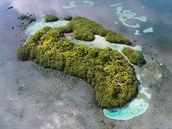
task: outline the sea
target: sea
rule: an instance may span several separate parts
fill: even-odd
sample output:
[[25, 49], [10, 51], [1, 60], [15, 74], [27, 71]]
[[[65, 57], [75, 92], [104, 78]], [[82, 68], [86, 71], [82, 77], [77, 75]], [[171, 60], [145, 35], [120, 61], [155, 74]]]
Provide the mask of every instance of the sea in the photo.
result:
[[[26, 128], [30, 129], [34, 128], [47, 129], [79, 128], [84, 129], [91, 128], [93, 129], [101, 127], [106, 128], [117, 124], [117, 128], [131, 127], [131, 129], [138, 128], [143, 128], [147, 127], [163, 129], [172, 127], [170, 120], [172, 117], [171, 105], [172, 107], [172, 20], [172, 0], [86, 0], [1, 0], [0, 3], [0, 85], [0, 128], [5, 129], [15, 129]], [[89, 85], [84, 81], [50, 69], [46, 70], [30, 61], [24, 62], [18, 61], [16, 54], [19, 46], [29, 37], [28, 30], [34, 32], [44, 24], [42, 19], [44, 14], [56, 14], [61, 20], [66, 15], [86, 17], [99, 23], [105, 27], [119, 32], [133, 42], [133, 47], [138, 46], [144, 55], [147, 64], [141, 68], [135, 67], [138, 79], [141, 83], [139, 86], [140, 95], [124, 106], [119, 108], [109, 109], [98, 109], [93, 101], [95, 101], [92, 93], [91, 89], [85, 89], [84, 85]], [[30, 24], [26, 30], [22, 30], [19, 26], [23, 23], [18, 18], [21, 14], [35, 14], [38, 19], [35, 23]], [[136, 124], [136, 119], [141, 120], [148, 125], [130, 125], [125, 121], [130, 121]], [[106, 43], [101, 36], [99, 39], [90, 44]], [[88, 94], [83, 91], [91, 91], [92, 95], [91, 99]], [[81, 94], [75, 89], [80, 86]], [[121, 120], [127, 123], [119, 125]], [[150, 116], [154, 118], [148, 122]], [[67, 24], [61, 22], [56, 24]], [[106, 122], [104, 125], [101, 119]], [[152, 64], [157, 66], [151, 67]], [[89, 99], [84, 98], [86, 95]], [[85, 99], [82, 102], [81, 98]], [[154, 123], [161, 123], [156, 125]], [[86, 107], [83, 107], [85, 103]]]

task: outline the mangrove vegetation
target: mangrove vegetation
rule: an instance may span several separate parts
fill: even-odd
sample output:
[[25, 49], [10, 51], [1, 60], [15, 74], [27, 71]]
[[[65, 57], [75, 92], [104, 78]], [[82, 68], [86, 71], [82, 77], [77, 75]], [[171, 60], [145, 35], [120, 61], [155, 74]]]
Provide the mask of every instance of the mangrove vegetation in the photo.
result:
[[47, 22], [52, 22], [60, 20], [59, 19], [56, 15], [50, 14], [46, 14], [44, 19], [46, 23]]
[[122, 51], [123, 53], [128, 59], [132, 64], [140, 66], [144, 65], [146, 62], [142, 53], [141, 52], [128, 47], [124, 47]]
[[[129, 40], [123, 37], [119, 34], [110, 30], [104, 28], [100, 25], [95, 22], [85, 18], [79, 17], [74, 17], [66, 26], [57, 28], [44, 27], [39, 30], [27, 40], [25, 44], [20, 47], [17, 54], [18, 58], [23, 61], [32, 60], [40, 64], [46, 68], [51, 68], [63, 71], [67, 74], [84, 79], [91, 85], [95, 92], [96, 99], [100, 107], [116, 107], [121, 106], [125, 104], [131, 100], [137, 93], [138, 79], [137, 81], [136, 75], [133, 68], [127, 60], [122, 54], [117, 51], [110, 48], [103, 49], [97, 48], [93, 48], [83, 45], [74, 44], [74, 43], [65, 38], [64, 32], [73, 32], [75, 37], [75, 38], [83, 40], [94, 40], [94, 34], [98, 34], [106, 37], [106, 39], [116, 42], [124, 43], [128, 44]], [[125, 48], [124, 51], [125, 54]]]
[[96, 34], [105, 37], [106, 40], [111, 43], [115, 43], [131, 45], [131, 42], [126, 38], [120, 34], [110, 29], [107, 29], [105, 28], [101, 25], [97, 23], [96, 22], [86, 18], [78, 16], [74, 17], [66, 26], [62, 27], [61, 28], [62, 32], [69, 33], [69, 32], [73, 32], [74, 34], [74, 38], [78, 39], [79, 40], [91, 41], [94, 40], [94, 35]]
[[67, 20], [68, 21], [72, 20], [73, 17], [72, 16], [68, 16], [68, 15], [64, 17], [63, 20]]

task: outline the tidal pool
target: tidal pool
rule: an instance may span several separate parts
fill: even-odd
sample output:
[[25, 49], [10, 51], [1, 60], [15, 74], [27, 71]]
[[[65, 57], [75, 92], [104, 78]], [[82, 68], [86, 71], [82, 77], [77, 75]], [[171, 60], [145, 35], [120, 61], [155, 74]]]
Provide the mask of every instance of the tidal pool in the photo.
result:
[[82, 44], [92, 47], [104, 48], [109, 47], [113, 49], [117, 50], [121, 53], [122, 53], [122, 49], [125, 47], [129, 47], [139, 51], [142, 51], [142, 47], [138, 45], [134, 46], [134, 47], [122, 44], [112, 43], [111, 43], [107, 41], [106, 40], [104, 37], [97, 35], [95, 35], [95, 40], [91, 41], [86, 41], [78, 40], [74, 38], [72, 37], [74, 36], [67, 36], [65, 37], [71, 40], [71, 41], [77, 44]]

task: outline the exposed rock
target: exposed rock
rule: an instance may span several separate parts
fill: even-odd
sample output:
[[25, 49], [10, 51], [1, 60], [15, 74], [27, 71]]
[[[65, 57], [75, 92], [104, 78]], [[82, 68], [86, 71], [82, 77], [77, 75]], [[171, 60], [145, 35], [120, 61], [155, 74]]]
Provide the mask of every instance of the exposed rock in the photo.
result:
[[169, 71], [166, 66], [167, 65], [157, 62], [150, 64], [144, 68], [144, 69], [141, 74], [142, 77], [145, 83], [146, 81], [148, 85], [159, 83], [162, 83], [163, 79], [168, 77]]
[[9, 6], [8, 9], [12, 9], [13, 7], [14, 6]]

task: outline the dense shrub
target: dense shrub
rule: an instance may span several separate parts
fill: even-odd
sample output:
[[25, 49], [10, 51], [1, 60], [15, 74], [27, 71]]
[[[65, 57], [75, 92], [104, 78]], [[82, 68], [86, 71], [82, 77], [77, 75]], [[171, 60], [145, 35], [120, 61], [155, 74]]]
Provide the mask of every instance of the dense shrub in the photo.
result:
[[121, 34], [117, 33], [116, 33], [112, 30], [106, 30], [106, 34], [105, 38], [108, 42], [115, 43], [123, 44], [124, 43], [128, 45], [131, 45], [131, 43], [128, 39], [124, 38]]
[[28, 51], [30, 51], [27, 45], [24, 45], [18, 49], [17, 55], [18, 59], [22, 60], [23, 61], [28, 60], [30, 55], [30, 52]]
[[52, 14], [49, 14], [45, 15], [45, 19], [44, 17], [45, 22], [51, 22], [58, 21], [60, 19], [58, 17]]
[[91, 31], [84, 29], [79, 29], [75, 31], [74, 32], [74, 37], [79, 40], [91, 41], [94, 40], [94, 33]]
[[132, 64], [140, 66], [144, 65], [146, 62], [144, 59], [144, 57], [142, 53], [141, 52], [128, 47], [124, 47], [123, 51], [122, 49], [123, 54], [127, 57]]
[[88, 41], [94, 40], [94, 36], [95, 34], [99, 35], [104, 36], [107, 41], [113, 43], [118, 43], [130, 45], [131, 43], [131, 42], [120, 34], [115, 32], [112, 30], [107, 29], [105, 28], [101, 25], [97, 23], [96, 22], [89, 19], [83, 17], [77, 16], [78, 17], [74, 17], [63, 29], [65, 29], [62, 31], [69, 30], [73, 32], [74, 32], [74, 36], [76, 39]]
[[66, 16], [62, 19], [65, 20], [69, 21], [72, 20], [72, 16]]
[[88, 81], [95, 90], [96, 99], [100, 107], [114, 107], [121, 106], [131, 100], [133, 96], [137, 93], [137, 89], [138, 81], [136, 78], [135, 73], [133, 67], [129, 63], [123, 56], [122, 54], [117, 51], [113, 50], [109, 48], [103, 49], [96, 48], [92, 48], [82, 45], [78, 45], [73, 43], [65, 38], [61, 28], [57, 28], [53, 29], [49, 27], [44, 27], [38, 31], [28, 39], [26, 43], [18, 49], [18, 58], [21, 60], [29, 60], [27, 59], [35, 60], [39, 63], [44, 67], [48, 67], [59, 70], [63, 71], [68, 74], [81, 78]]

